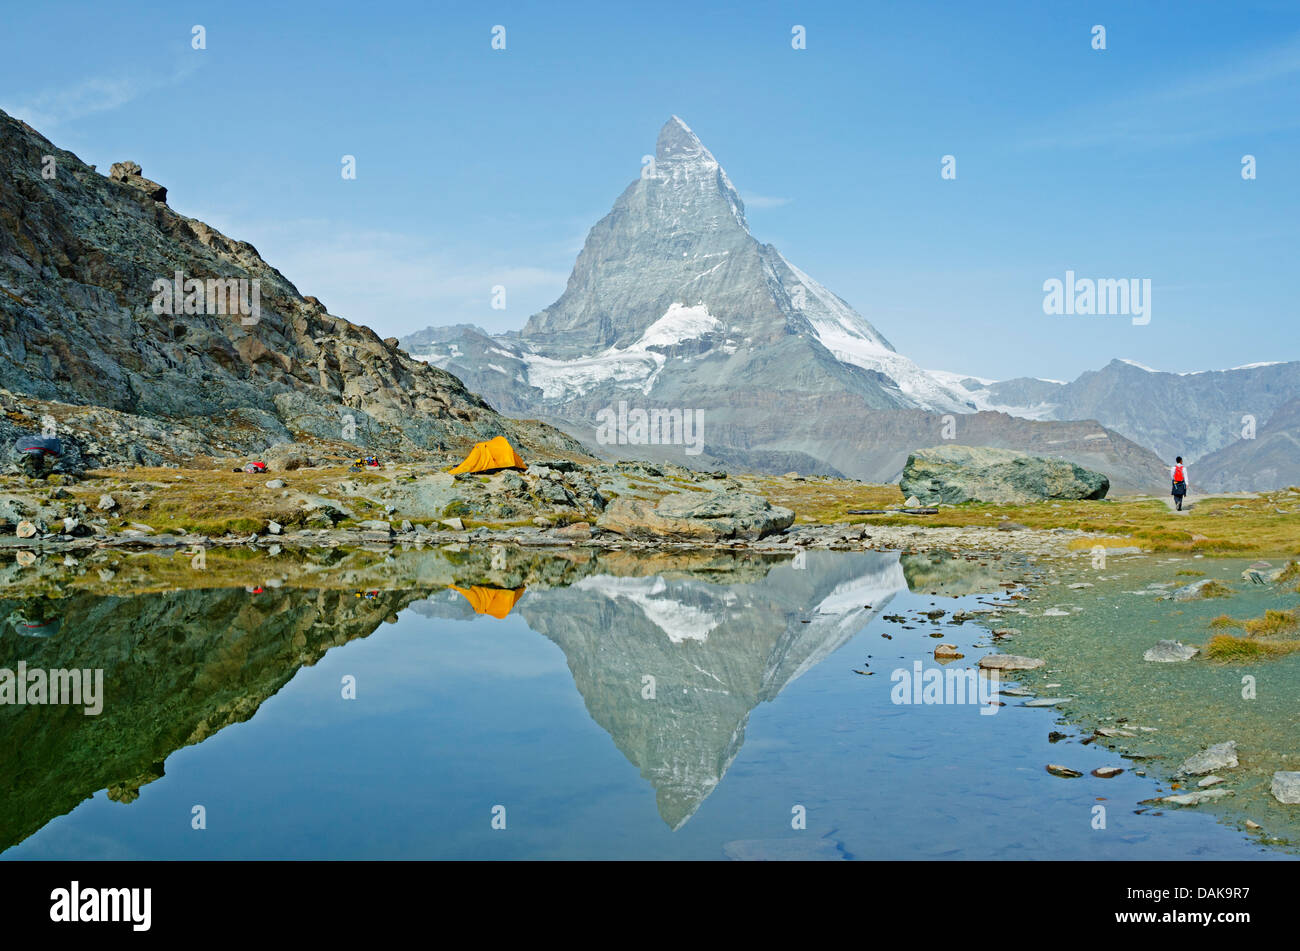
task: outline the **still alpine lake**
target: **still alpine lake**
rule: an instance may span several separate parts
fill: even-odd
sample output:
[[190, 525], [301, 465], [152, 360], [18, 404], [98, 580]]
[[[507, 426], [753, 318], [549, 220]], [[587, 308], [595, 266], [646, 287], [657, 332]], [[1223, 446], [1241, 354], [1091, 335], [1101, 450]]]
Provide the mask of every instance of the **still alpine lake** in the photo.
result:
[[[1122, 599], [1122, 570], [1103, 627], [1073, 622], [1071, 647], [1020, 682], [1003, 679], [1000, 707], [955, 687], [935, 704], [907, 679], [934, 670], [971, 671], [990, 651], [1022, 652], [990, 636], [1016, 612], [1041, 618], [1043, 605], [1007, 598], [1015, 583], [1086, 599], [1031, 563], [941, 553], [809, 552], [794, 559], [737, 552], [486, 551], [453, 547], [441, 550], [328, 552], [211, 560], [199, 588], [184, 555], [113, 553], [78, 584], [11, 563], [0, 564], [0, 668], [103, 670], [103, 711], [43, 703], [0, 705], [0, 846], [6, 859], [336, 858], [449, 859], [1030, 859], [1289, 858], [1294, 808], [1250, 799], [1267, 838], [1246, 833], [1231, 807], [1159, 808], [1141, 803], [1169, 792], [1173, 766], [1157, 754], [1137, 761], [1091, 740], [1095, 720], [1128, 695], [1100, 696], [1113, 681], [1089, 658], [1088, 638], [1114, 645], [1116, 630], [1153, 644], [1161, 622], [1150, 597]], [[1170, 704], [1195, 706], [1199, 686], [1173, 683]], [[1045, 657], [1048, 618], [1022, 635]], [[1159, 704], [1134, 702], [1162, 742]], [[1295, 684], [1300, 654], [1268, 668]], [[939, 643], [965, 656], [941, 665], [932, 656]], [[1103, 658], [1097, 664], [1141, 670], [1141, 660]], [[1034, 696], [1067, 698], [1059, 707], [1025, 706]], [[1061, 779], [1046, 764], [1062, 764], [1083, 775]], [[1090, 771], [1116, 765], [1125, 772], [1105, 780]]]

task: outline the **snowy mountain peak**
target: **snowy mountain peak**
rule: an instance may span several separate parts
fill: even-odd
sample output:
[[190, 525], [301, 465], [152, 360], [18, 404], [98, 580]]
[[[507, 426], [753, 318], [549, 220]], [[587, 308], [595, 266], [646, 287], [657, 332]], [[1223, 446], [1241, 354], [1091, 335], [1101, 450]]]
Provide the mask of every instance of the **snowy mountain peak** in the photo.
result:
[[716, 164], [716, 160], [686, 123], [674, 114], [660, 130], [656, 145], [656, 162], [686, 159], [702, 159]]

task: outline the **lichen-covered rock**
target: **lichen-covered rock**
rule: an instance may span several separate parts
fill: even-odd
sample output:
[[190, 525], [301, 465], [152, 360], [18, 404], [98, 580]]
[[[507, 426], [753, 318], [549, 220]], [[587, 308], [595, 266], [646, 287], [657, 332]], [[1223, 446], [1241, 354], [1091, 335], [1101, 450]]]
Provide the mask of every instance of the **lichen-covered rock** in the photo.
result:
[[708, 540], [725, 539], [759, 539], [788, 528], [794, 522], [794, 511], [773, 505], [762, 497], [742, 492], [694, 492], [667, 496], [653, 506], [649, 502], [622, 497], [609, 504], [597, 522], [598, 528], [632, 537], [671, 538]]
[[1012, 450], [981, 447], [942, 446], [915, 451], [909, 456], [900, 483], [901, 491], [927, 505], [973, 501], [1012, 504], [1021, 504], [1048, 499], [1103, 499], [1111, 487], [1108, 477], [1064, 460], [1033, 456]]

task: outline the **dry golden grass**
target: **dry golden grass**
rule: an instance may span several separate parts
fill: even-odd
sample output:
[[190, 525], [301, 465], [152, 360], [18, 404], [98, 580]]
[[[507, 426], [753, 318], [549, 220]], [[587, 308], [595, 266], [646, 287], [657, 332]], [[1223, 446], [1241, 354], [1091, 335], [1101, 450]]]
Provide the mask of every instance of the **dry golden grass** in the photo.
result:
[[1207, 583], [1202, 585], [1196, 592], [1196, 597], [1200, 599], [1209, 599], [1225, 597], [1229, 597], [1234, 593], [1231, 587], [1217, 580], [1212, 580]]
[[803, 519], [824, 523], [843, 521], [922, 526], [995, 527], [1003, 517], [1035, 529], [1065, 528], [1100, 534], [1100, 538], [1076, 539], [1069, 546], [1076, 549], [1134, 546], [1161, 552], [1190, 552], [1216, 554], [1300, 553], [1300, 500], [1286, 492], [1264, 494], [1256, 498], [1213, 498], [1200, 501], [1190, 513], [1174, 513], [1159, 499], [1132, 497], [1098, 501], [1046, 501], [1023, 505], [966, 503], [923, 516], [897, 514], [850, 516], [846, 510], [900, 507], [904, 499], [896, 485], [874, 485], [841, 480], [816, 480], [796, 482], [779, 477], [758, 477], [753, 480], [773, 503], [792, 508]]
[[[293, 499], [280, 496], [283, 490], [267, 488], [265, 483], [279, 477], [298, 491], [315, 493], [324, 488], [328, 491], [342, 479], [364, 484], [386, 481], [384, 476], [369, 472], [349, 472], [346, 465], [282, 473], [247, 473], [207, 469], [140, 468], [126, 471], [98, 470], [87, 473], [89, 481], [67, 487], [72, 496], [95, 511], [100, 495], [108, 492], [119, 504], [110, 516], [119, 523], [141, 522], [160, 532], [186, 532], [211, 535], [260, 531], [271, 519], [289, 527], [302, 521], [302, 508]], [[130, 486], [144, 485], [143, 499], [135, 499]]]
[[1300, 651], [1300, 641], [1271, 642], [1247, 637], [1239, 637], [1228, 634], [1216, 634], [1205, 647], [1206, 656], [1215, 660], [1248, 662], [1283, 656]]

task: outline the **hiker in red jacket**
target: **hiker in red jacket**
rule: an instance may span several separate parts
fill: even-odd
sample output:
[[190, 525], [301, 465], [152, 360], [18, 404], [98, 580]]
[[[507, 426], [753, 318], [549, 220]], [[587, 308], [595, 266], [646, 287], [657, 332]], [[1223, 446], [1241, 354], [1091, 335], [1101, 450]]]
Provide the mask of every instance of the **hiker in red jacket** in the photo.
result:
[[1186, 469], [1182, 457], [1177, 456], [1175, 465], [1171, 468], [1172, 492], [1177, 510], [1181, 511], [1184, 497], [1187, 493]]

